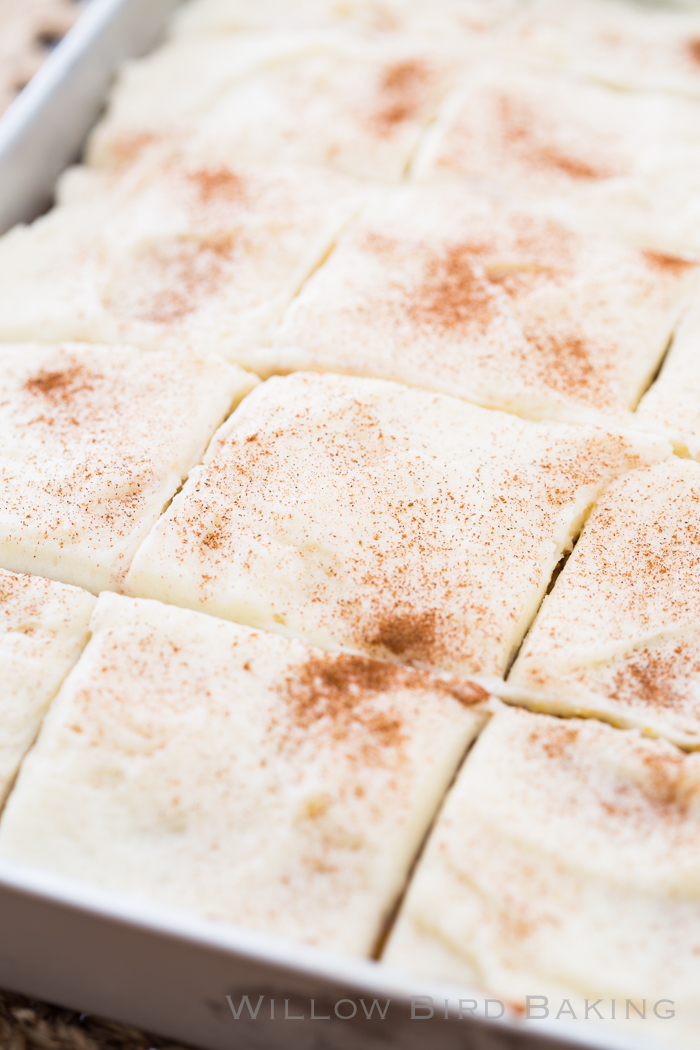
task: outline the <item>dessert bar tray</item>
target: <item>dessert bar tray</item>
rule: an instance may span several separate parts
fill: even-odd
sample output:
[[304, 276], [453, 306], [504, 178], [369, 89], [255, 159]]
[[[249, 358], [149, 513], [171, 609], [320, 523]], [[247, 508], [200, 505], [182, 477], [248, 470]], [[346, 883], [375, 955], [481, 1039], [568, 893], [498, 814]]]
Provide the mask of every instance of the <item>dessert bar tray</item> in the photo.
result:
[[[410, 1048], [501, 1050], [519, 1047], [585, 1047], [642, 1049], [647, 1043], [608, 1033], [601, 1035], [582, 1022], [541, 1018], [542, 1009], [524, 1017], [494, 997], [404, 977], [377, 963], [357, 961], [105, 892], [62, 877], [2, 861], [0, 869], [0, 987], [139, 1026], [209, 1050], [293, 1048]], [[86, 135], [98, 116], [113, 72], [125, 58], [143, 53], [156, 43], [176, 0], [91, 0], [78, 24], [60, 44], [0, 122], [0, 231], [36, 216], [49, 204], [58, 173], [76, 159]]]

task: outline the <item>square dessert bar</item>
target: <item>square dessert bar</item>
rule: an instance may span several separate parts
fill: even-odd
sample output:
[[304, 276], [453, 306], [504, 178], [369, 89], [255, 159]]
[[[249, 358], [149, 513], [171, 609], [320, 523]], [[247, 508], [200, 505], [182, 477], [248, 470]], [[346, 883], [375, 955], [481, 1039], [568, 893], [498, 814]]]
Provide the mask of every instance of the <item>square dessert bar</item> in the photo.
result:
[[638, 726], [648, 733], [665, 736], [686, 747], [700, 748], [700, 463], [674, 457], [648, 468], [634, 471], [617, 480], [601, 496], [566, 566], [548, 595], [508, 679], [506, 697], [552, 713], [596, 715], [624, 726]]
[[28, 227], [19, 227], [0, 242], [0, 339], [78, 340], [127, 343], [158, 349], [192, 348], [199, 353], [217, 352], [242, 362], [246, 349], [267, 338], [307, 276], [323, 260], [339, 230], [359, 206], [361, 193], [355, 183], [331, 172], [306, 168], [242, 169], [202, 160], [162, 158], [139, 165], [112, 186], [109, 179], [82, 171], [76, 188], [74, 175], [65, 192], [68, 203]]
[[213, 917], [354, 954], [370, 954], [403, 887], [410, 865], [442, 796], [469, 744], [487, 719], [486, 694], [479, 687], [348, 654], [329, 654], [294, 641], [254, 631], [190, 611], [103, 593], [92, 618], [90, 644], [52, 706], [37, 743], [23, 767], [0, 826], [0, 855]]
[[204, 451], [211, 436], [233, 406], [257, 382], [249, 374], [216, 358], [145, 352], [132, 347], [25, 344], [0, 346], [0, 566], [18, 572], [28, 572], [81, 586], [96, 593], [104, 588], [118, 588], [142, 539]]
[[[245, 164], [290, 162], [331, 167], [360, 178], [400, 181], [422, 134], [457, 75], [457, 61], [451, 50], [402, 39], [389, 43], [363, 41], [352, 36], [292, 34], [240, 40], [237, 36], [183, 40], [164, 46], [155, 58], [148, 59], [117, 87], [106, 120], [94, 131], [88, 155], [90, 164], [103, 168], [131, 160], [145, 147], [166, 143], [185, 149], [203, 150], [226, 163]], [[194, 81], [192, 100], [182, 101], [189, 78]], [[143, 89], [153, 94], [146, 110], [140, 105]], [[178, 87], [171, 97], [163, 85], [177, 78]], [[208, 68], [203, 84], [199, 83], [200, 67]]]
[[467, 674], [503, 674], [528, 627], [563, 550], [568, 549], [589, 507], [607, 483], [621, 472], [666, 457], [670, 446], [651, 436], [560, 424], [537, 424], [460, 401], [382, 381], [334, 375], [298, 374], [271, 379], [256, 389], [218, 433], [204, 458], [139, 550], [125, 585], [127, 594], [153, 598], [300, 638], [328, 649], [345, 648], [384, 658]]
[[626, 419], [647, 386], [667, 346], [684, 301], [699, 279], [695, 262], [626, 245], [597, 234], [583, 233], [540, 210], [516, 206], [474, 194], [465, 186], [451, 184], [427, 188], [410, 187], [388, 192], [370, 203], [343, 236], [327, 262], [310, 279], [287, 311], [271, 345], [249, 359], [257, 373], [311, 369], [373, 375], [448, 393], [491, 407], [535, 418], [601, 422], [608, 418]]
[[[635, 731], [621, 731], [593, 720], [558, 719], [513, 708], [496, 713], [473, 748], [447, 798], [418, 866], [382, 959], [387, 964], [422, 977], [490, 989], [488, 993], [524, 1006], [529, 995], [535, 1008], [549, 1003], [551, 1019], [578, 1019], [572, 1037], [586, 1018], [591, 1024], [632, 1033], [659, 1041], [695, 1045], [700, 1017], [697, 995], [700, 971], [700, 755], [686, 755], [667, 742], [645, 739]], [[533, 1008], [531, 1018], [545, 1016]]]
[[88, 640], [88, 625], [96, 599], [84, 590], [52, 582], [37, 576], [19, 575], [0, 569], [0, 803], [4, 800], [25, 754], [32, 743], [48, 706]]
[[700, 299], [696, 296], [688, 311], [684, 315], [674, 335], [673, 340], [658, 377], [641, 400], [635, 415], [636, 425], [665, 433], [681, 455], [700, 456], [700, 345]]
[[[145, 151], [165, 142], [173, 144], [182, 142], [199, 115], [215, 104], [223, 92], [248, 74], [286, 54], [288, 50], [268, 34], [247, 34], [240, 39], [205, 36], [165, 44], [144, 57], [126, 62], [119, 71], [108, 97], [106, 113], [94, 128], [86, 146], [86, 155], [92, 167], [118, 168], [132, 164]], [[290, 42], [293, 50], [297, 42]]]
[[700, 143], [700, 102], [663, 93], [618, 91], [591, 81], [556, 76], [509, 61], [493, 58], [469, 64], [457, 87], [444, 102], [439, 117], [422, 140], [411, 170], [413, 179], [425, 182], [458, 178], [516, 200], [557, 201], [563, 215], [581, 226], [669, 250], [700, 249], [700, 236], [694, 232], [697, 214], [698, 150]]

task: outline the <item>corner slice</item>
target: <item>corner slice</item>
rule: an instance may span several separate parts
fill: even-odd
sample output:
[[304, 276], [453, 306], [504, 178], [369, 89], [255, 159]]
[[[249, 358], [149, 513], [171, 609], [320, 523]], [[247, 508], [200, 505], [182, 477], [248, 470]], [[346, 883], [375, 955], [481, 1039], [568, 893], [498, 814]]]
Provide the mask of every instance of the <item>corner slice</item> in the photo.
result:
[[24, 756], [33, 741], [48, 706], [88, 640], [88, 625], [96, 598], [82, 590], [52, 582], [37, 576], [18, 575], [0, 569], [0, 804], [2, 803]]
[[4, 342], [39, 341], [49, 343], [65, 340], [95, 342], [100, 340], [100, 309], [97, 266], [97, 245], [100, 232], [112, 212], [103, 195], [87, 194], [84, 200], [55, 208], [29, 225], [18, 225], [0, 238], [0, 340]]
[[488, 718], [484, 690], [357, 656], [330, 655], [296, 642], [226, 623], [189, 611], [103, 594], [93, 615], [91, 642], [57, 698], [36, 745], [24, 765], [0, 825], [0, 854], [201, 914], [358, 955], [369, 955], [403, 886], [412, 859], [468, 745]]
[[624, 726], [638, 726], [646, 732], [664, 736], [685, 747], [700, 747], [700, 465], [692, 461], [673, 458], [645, 469], [633, 471], [612, 484], [601, 497], [551, 594], [547, 597], [509, 677], [504, 697], [554, 713], [594, 714]]
[[[632, 1028], [638, 1011], [647, 1014], [637, 1033], [695, 1046], [700, 1014], [697, 992], [700, 969], [700, 756], [684, 754], [667, 742], [645, 740], [635, 731], [621, 731], [595, 721], [562, 720], [507, 707], [496, 714], [480, 737], [451, 790], [421, 858], [382, 960], [387, 964], [422, 977], [482, 986], [490, 994], [523, 1006], [527, 995], [548, 997], [551, 1017], [585, 1019], [603, 1026], [612, 1022], [612, 999], [616, 999], [616, 1027]], [[583, 1012], [597, 999], [598, 1011]]]
[[222, 94], [246, 76], [287, 53], [288, 47], [266, 34], [247, 35], [241, 39], [194, 38], [169, 42], [142, 58], [125, 62], [119, 70], [109, 95], [106, 112], [93, 130], [86, 147], [86, 159], [92, 169], [126, 168], [156, 146], [181, 142], [199, 116], [216, 103]]
[[534, 615], [562, 552], [569, 549], [586, 513], [603, 488], [621, 472], [666, 457], [670, 446], [653, 437], [557, 424], [536, 424], [445, 397], [381, 381], [333, 375], [298, 374], [269, 380], [258, 388], [218, 433], [207, 454], [139, 550], [125, 585], [128, 594], [162, 600], [303, 639], [328, 649], [343, 648], [467, 675], [504, 673]]
[[288, 310], [271, 346], [248, 359], [258, 374], [305, 369], [372, 375], [455, 395], [477, 403], [532, 418], [601, 423], [611, 419], [626, 420], [646, 388], [666, 348], [683, 305], [699, 276], [695, 262], [628, 246], [597, 234], [583, 233], [539, 209], [518, 207], [477, 195], [461, 184], [424, 188], [405, 188], [387, 193], [372, 201], [343, 235], [328, 262], [312, 276]]
[[85, 587], [93, 592], [120, 587], [136, 549], [195, 463], [199, 461], [215, 429], [257, 380], [249, 374], [214, 357], [198, 358], [182, 354], [150, 353], [128, 346], [0, 344], [0, 566], [19, 572], [29, 572]]

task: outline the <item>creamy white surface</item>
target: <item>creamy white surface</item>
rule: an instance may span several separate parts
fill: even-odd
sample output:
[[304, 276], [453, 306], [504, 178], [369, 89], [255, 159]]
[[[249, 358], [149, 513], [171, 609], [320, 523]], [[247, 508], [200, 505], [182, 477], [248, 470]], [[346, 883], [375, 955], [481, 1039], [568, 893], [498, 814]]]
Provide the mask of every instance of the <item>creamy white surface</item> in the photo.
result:
[[248, 359], [258, 374], [309, 369], [372, 375], [463, 397], [480, 404], [534, 418], [603, 422], [610, 417], [630, 423], [629, 411], [644, 391], [665, 350], [684, 303], [699, 280], [697, 264], [626, 245], [597, 233], [585, 233], [537, 208], [517, 206], [474, 193], [462, 184], [383, 192], [373, 199], [341, 238], [335, 250], [291, 304], [269, 348], [262, 348]]
[[331, 29], [371, 35], [390, 35], [408, 33], [418, 38], [430, 36], [450, 42], [462, 36], [468, 38], [496, 26], [519, 11], [522, 6], [520, 0], [434, 0], [428, 3], [418, 0], [351, 0], [339, 3], [335, 0], [297, 0], [293, 5], [286, 0], [260, 0], [255, 4], [242, 0], [195, 0], [176, 11], [171, 27], [171, 35], [181, 37], [202, 33], [213, 34], [267, 29], [274, 32], [319, 29]]
[[249, 77], [223, 95], [214, 107], [199, 117], [191, 133], [192, 149], [245, 163], [306, 163], [333, 168], [360, 179], [400, 182], [424, 131], [456, 77], [456, 63], [450, 52], [431, 51], [411, 43], [382, 48], [362, 48], [353, 43], [325, 42]]
[[96, 199], [54, 209], [28, 226], [19, 225], [0, 239], [0, 340], [57, 342], [63, 340], [99, 341], [102, 310], [100, 301], [97, 251], [99, 234], [111, 211], [100, 193]]
[[[185, 150], [205, 151], [223, 161], [236, 164], [293, 163], [328, 166], [359, 178], [400, 181], [424, 130], [456, 78], [458, 61], [452, 49], [402, 38], [389, 42], [367, 42], [334, 34], [292, 34], [283, 36], [197, 38], [166, 45], [156, 56], [133, 68], [114, 92], [111, 107], [104, 122], [95, 130], [88, 156], [91, 164], [102, 167], [122, 163], [155, 143], [169, 143]], [[178, 82], [174, 91], [168, 90], [172, 80]], [[145, 108], [141, 101], [145, 94], [150, 100]]]
[[30, 572], [97, 591], [120, 587], [136, 549], [192, 467], [201, 458], [212, 434], [234, 405], [255, 385], [255, 377], [214, 357], [202, 358], [181, 354], [149, 353], [127, 346], [0, 344], [0, 566], [18, 572]]
[[420, 182], [462, 178], [474, 187], [519, 200], [557, 201], [562, 213], [585, 229], [671, 250], [700, 249], [700, 238], [694, 229], [698, 211], [697, 179], [700, 168], [697, 158], [700, 136], [697, 100], [656, 92], [612, 91], [608, 85], [548, 73], [516, 61], [490, 56], [486, 61], [467, 63], [458, 87], [447, 98], [436, 121], [423, 138], [411, 168], [412, 177]]
[[327, 648], [343, 647], [463, 673], [502, 674], [535, 612], [562, 551], [568, 548], [587, 510], [605, 485], [622, 471], [666, 457], [669, 446], [655, 438], [579, 426], [532, 423], [449, 398], [380, 381], [332, 375], [301, 374], [269, 380], [257, 389], [219, 431], [204, 459], [140, 548], [126, 582], [127, 593], [182, 605], [255, 626], [297, 636]]
[[4, 800], [25, 754], [34, 739], [43, 717], [62, 681], [78, 658], [89, 637], [88, 624], [96, 599], [85, 591], [46, 580], [36, 576], [18, 575], [0, 569], [0, 801]]
[[[52, 706], [37, 743], [26, 760], [0, 824], [0, 855], [217, 918], [359, 955], [368, 955], [402, 887], [412, 858], [463, 753], [488, 716], [484, 707], [474, 704], [484, 692], [464, 684], [456, 690], [440, 679], [361, 658], [326, 654], [297, 642], [250, 630], [188, 611], [103, 593], [92, 618], [90, 644]], [[379, 690], [369, 687], [374, 675], [382, 679]], [[339, 695], [338, 679], [348, 687]]]
[[696, 297], [679, 324], [659, 376], [641, 401], [635, 417], [639, 425], [651, 429], [655, 429], [669, 435], [679, 450], [696, 458], [700, 455], [700, 300]]
[[646, 469], [630, 473], [612, 484], [599, 500], [573, 552], [541, 610], [508, 679], [506, 697], [553, 713], [598, 715], [622, 725], [637, 726], [647, 732], [665, 736], [686, 747], [700, 748], [700, 464], [674, 457]]
[[[115, 184], [98, 173], [91, 186], [88, 172], [72, 173], [63, 191], [68, 203], [28, 228], [21, 228], [0, 244], [0, 339], [81, 340], [129, 343], [152, 349], [190, 349], [200, 354], [217, 352], [244, 365], [250, 348], [271, 337], [271, 331], [309, 273], [321, 262], [340, 230], [360, 204], [362, 191], [351, 181], [334, 173], [297, 167], [235, 169], [203, 157], [187, 160], [164, 157], [142, 163]], [[85, 205], [75, 203], [77, 196], [88, 196]]]
[[700, 38], [700, 14], [694, 4], [640, 4], [619, 0], [568, 0], [563, 4], [557, 0], [536, 0], [523, 6], [520, 16], [509, 23], [504, 33], [509, 53], [528, 56], [535, 63], [579, 77], [587, 77], [621, 90], [657, 90], [700, 97], [700, 53], [697, 45]]
[[[445, 803], [418, 866], [382, 961], [422, 977], [477, 984], [492, 994], [525, 1005], [525, 995], [547, 995], [555, 1011], [566, 997], [579, 1020], [584, 1017], [585, 1001], [604, 1000], [599, 1009], [612, 1027], [661, 1041], [697, 1046], [700, 916], [700, 755], [686, 755], [665, 741], [649, 741], [633, 731], [620, 731], [595, 721], [561, 720], [512, 708], [496, 714], [471, 751]], [[664, 997], [675, 1002], [675, 1019], [662, 1021], [653, 1017], [653, 1005]], [[646, 998], [648, 1015], [646, 1022], [625, 1019], [625, 1000], [630, 998], [640, 1010]], [[612, 998], [617, 999], [617, 1022], [610, 1021]]]
[[196, 39], [167, 43], [145, 57], [123, 64], [111, 92], [106, 113], [91, 134], [86, 153], [90, 165], [101, 168], [129, 164], [143, 151], [164, 140], [178, 140], [197, 118], [217, 101], [223, 91], [252, 72], [286, 55], [290, 47], [296, 51], [298, 41], [279, 42], [264, 34], [246, 36], [241, 39]]

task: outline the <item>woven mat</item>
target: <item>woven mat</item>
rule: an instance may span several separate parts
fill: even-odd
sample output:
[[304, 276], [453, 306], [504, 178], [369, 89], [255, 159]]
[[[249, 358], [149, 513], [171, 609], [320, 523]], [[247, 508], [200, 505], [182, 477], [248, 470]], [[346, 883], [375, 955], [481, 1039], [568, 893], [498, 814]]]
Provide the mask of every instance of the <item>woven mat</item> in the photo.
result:
[[192, 1050], [170, 1040], [102, 1019], [42, 1003], [12, 993], [0, 992], [0, 1047], [4, 1050]]

